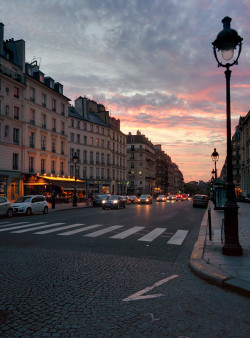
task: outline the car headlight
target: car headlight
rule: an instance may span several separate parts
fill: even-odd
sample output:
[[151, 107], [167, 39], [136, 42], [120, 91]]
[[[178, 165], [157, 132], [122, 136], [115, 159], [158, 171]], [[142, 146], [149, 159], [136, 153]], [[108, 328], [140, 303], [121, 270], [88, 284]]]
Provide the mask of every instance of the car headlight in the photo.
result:
[[116, 204], [118, 203], [118, 200], [114, 200], [113, 203]]
[[148, 200], [150, 199], [146, 199], [146, 202], [150, 201]]
[[106, 202], [106, 200], [103, 200], [102, 203], [105, 204]]

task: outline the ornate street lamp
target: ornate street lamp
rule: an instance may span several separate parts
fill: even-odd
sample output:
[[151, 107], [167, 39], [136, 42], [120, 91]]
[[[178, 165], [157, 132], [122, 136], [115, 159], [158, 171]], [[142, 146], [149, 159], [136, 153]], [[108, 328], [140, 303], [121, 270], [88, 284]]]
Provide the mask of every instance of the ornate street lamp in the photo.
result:
[[[227, 165], [226, 199], [224, 207], [224, 223], [225, 241], [222, 248], [222, 253], [225, 255], [239, 256], [243, 254], [243, 250], [239, 243], [238, 232], [238, 207], [236, 202], [235, 189], [233, 182], [232, 157], [231, 138], [231, 120], [230, 97], [230, 82], [231, 72], [230, 67], [238, 64], [238, 60], [241, 53], [242, 43], [243, 38], [240, 37], [237, 32], [230, 27], [231, 18], [226, 17], [222, 20], [223, 26], [223, 30], [218, 34], [216, 39], [212, 44], [215, 58], [218, 63], [218, 67], [225, 67], [226, 69], [225, 73], [226, 81], [226, 101], [227, 123], [227, 157], [226, 161]], [[222, 54], [222, 60], [219, 62], [219, 50]], [[237, 53], [235, 59], [233, 59], [235, 49]]]
[[217, 151], [216, 152], [216, 148], [214, 148], [214, 151], [211, 155], [212, 160], [214, 161], [215, 167], [215, 179], [217, 179], [217, 174], [216, 163], [219, 159], [219, 155]]
[[75, 152], [74, 156], [72, 158], [73, 162], [75, 166], [75, 183], [73, 197], [73, 206], [76, 206], [77, 208], [77, 201], [76, 186], [76, 165], [79, 159], [79, 158], [76, 152]]

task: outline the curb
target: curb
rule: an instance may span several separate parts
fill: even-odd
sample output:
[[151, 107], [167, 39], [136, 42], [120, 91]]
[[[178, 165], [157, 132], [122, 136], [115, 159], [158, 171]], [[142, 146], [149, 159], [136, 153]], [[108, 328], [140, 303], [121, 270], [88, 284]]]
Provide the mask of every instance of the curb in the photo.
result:
[[237, 277], [233, 277], [229, 275], [221, 269], [210, 264], [203, 260], [203, 256], [206, 243], [206, 239], [208, 220], [208, 214], [207, 209], [203, 218], [200, 228], [198, 239], [194, 246], [188, 266], [194, 274], [203, 279], [222, 288], [224, 288], [244, 295], [250, 297], [250, 283]]

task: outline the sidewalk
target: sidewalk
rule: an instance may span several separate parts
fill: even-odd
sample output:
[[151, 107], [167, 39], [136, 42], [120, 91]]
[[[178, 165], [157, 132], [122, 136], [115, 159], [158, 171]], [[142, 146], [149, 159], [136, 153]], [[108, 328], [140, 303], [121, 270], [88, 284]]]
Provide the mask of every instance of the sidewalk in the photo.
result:
[[73, 203], [60, 203], [56, 204], [54, 209], [53, 210], [52, 205], [53, 204], [49, 203], [48, 202], [49, 212], [51, 212], [66, 210], [82, 208], [91, 207], [93, 206], [88, 206], [87, 207], [86, 202], [82, 202], [84, 203], [77, 203], [77, 207], [75, 207], [71, 204]]
[[[238, 257], [236, 256], [227, 256], [222, 254], [221, 235], [221, 228], [222, 220], [224, 217], [224, 210], [214, 210], [214, 205], [210, 202], [203, 219], [201, 225], [198, 239], [194, 246], [189, 265], [192, 271], [200, 277], [223, 288], [229, 289], [245, 295], [250, 296], [250, 204], [244, 203], [238, 203], [239, 208], [238, 215], [239, 239], [240, 244], [243, 250], [243, 255]], [[211, 211], [212, 240], [209, 239], [208, 214], [209, 207]]]

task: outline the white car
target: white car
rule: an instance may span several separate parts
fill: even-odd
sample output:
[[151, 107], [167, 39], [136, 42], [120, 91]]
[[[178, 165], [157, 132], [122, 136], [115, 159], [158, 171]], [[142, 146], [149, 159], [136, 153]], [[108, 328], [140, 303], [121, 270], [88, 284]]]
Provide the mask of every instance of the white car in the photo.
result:
[[13, 215], [13, 208], [9, 200], [6, 197], [2, 197], [1, 195], [0, 200], [0, 215], [3, 215], [8, 217], [12, 217]]
[[30, 215], [33, 213], [39, 212], [43, 212], [45, 214], [49, 213], [48, 212], [48, 204], [44, 196], [40, 195], [26, 195], [28, 196], [23, 196], [18, 198], [13, 204], [14, 214], [23, 214]]

